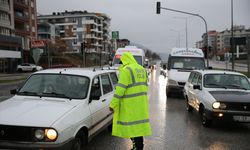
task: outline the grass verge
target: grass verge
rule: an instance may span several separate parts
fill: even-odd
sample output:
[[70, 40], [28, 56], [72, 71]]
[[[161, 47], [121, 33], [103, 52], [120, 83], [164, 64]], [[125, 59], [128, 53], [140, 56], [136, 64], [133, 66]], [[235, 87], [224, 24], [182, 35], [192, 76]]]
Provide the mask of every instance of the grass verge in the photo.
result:
[[0, 84], [3, 83], [7, 83], [21, 81], [27, 79], [27, 77], [23, 77], [25, 78], [14, 79], [10, 80], [0, 80]]

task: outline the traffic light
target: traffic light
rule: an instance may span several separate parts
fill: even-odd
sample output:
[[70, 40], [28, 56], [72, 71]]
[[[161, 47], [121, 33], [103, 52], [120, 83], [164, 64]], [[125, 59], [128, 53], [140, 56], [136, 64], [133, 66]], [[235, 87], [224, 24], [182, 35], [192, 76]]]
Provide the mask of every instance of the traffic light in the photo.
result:
[[82, 42], [81, 45], [81, 53], [83, 56], [83, 54], [85, 50], [85, 42]]
[[156, 14], [160, 14], [161, 4], [161, 2], [157, 2], [156, 5]]

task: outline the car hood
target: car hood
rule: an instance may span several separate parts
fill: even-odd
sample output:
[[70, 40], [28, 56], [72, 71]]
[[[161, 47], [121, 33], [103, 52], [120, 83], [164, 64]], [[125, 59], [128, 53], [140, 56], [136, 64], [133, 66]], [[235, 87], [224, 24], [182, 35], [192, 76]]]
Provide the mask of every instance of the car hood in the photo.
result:
[[30, 98], [19, 96], [15, 96], [11, 98], [0, 103], [0, 124], [10, 125], [27, 126], [48, 127], [52, 126], [53, 123], [62, 116], [69, 111], [75, 107], [74, 105], [69, 102], [69, 100], [55, 100], [55, 98], [50, 98], [28, 97]]
[[168, 78], [179, 82], [185, 82], [187, 81], [190, 74], [190, 71], [192, 70], [188, 70], [178, 69], [179, 70], [175, 69], [171, 69], [171, 71], [168, 71]]
[[224, 102], [250, 102], [249, 96], [250, 98], [250, 92], [242, 91], [210, 91], [209, 93], [217, 100], [215, 101]]

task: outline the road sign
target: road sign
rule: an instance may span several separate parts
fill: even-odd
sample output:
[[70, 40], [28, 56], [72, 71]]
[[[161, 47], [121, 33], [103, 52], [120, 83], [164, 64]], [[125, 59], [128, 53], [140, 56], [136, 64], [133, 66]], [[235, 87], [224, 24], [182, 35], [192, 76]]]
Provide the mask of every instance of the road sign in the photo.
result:
[[112, 31], [112, 39], [119, 39], [119, 31]]

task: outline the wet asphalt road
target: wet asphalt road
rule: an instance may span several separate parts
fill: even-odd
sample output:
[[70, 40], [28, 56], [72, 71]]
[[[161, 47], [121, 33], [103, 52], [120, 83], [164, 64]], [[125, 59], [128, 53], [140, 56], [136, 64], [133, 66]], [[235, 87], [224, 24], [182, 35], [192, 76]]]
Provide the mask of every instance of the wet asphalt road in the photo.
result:
[[[204, 128], [201, 124], [198, 113], [194, 111], [192, 113], [188, 113], [185, 109], [185, 105], [184, 100], [181, 96], [174, 98], [166, 98], [165, 89], [166, 84], [166, 80], [163, 76], [159, 76], [159, 72], [156, 71], [152, 73], [150, 80], [150, 90], [149, 94], [150, 114], [150, 119], [153, 132], [152, 136], [145, 137], [145, 150], [215, 150], [250, 150], [250, 124], [226, 123], [217, 123], [213, 124], [211, 128]], [[92, 139], [88, 146], [88, 150], [130, 150], [132, 146], [130, 139], [123, 139], [111, 136], [111, 133], [105, 130], [97, 136]]]
[[[166, 82], [167, 78], [159, 75], [159, 71], [154, 71], [151, 75], [149, 85], [150, 88], [149, 95], [150, 119], [153, 133], [152, 136], [146, 137], [144, 138], [145, 150], [215, 150], [250, 150], [250, 124], [224, 123], [214, 123], [211, 128], [204, 128], [201, 124], [198, 113], [195, 112], [189, 113], [185, 110], [185, 106], [184, 99], [180, 96], [173, 98], [167, 98], [165, 92]], [[130, 139], [124, 139], [112, 136], [106, 129], [92, 139], [88, 145], [87, 150], [130, 150], [132, 146]], [[17, 85], [13, 84], [14, 85], [1, 86], [0, 91], [7, 88], [11, 88]]]

